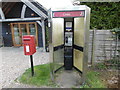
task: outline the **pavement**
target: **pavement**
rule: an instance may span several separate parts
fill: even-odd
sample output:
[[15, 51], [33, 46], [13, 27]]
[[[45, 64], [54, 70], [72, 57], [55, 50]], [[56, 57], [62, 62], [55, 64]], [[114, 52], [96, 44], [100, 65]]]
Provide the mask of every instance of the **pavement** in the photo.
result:
[[[1, 87], [4, 88], [28, 88], [33, 87], [35, 86], [23, 85], [22, 84], [15, 82], [16, 77], [17, 78], [21, 76], [19, 75], [22, 75], [25, 71], [27, 69], [31, 67], [30, 64], [31, 66], [30, 62], [30, 58], [29, 56], [25, 56], [23, 51], [23, 47], [1, 47], [0, 50], [0, 58], [1, 56], [0, 61], [0, 89]], [[41, 48], [37, 48], [37, 52], [33, 55], [34, 61], [34, 66], [37, 65], [49, 63], [49, 53], [45, 52], [43, 52]]]
[[58, 74], [60, 74], [56, 76], [56, 80], [55, 80], [58, 85], [62, 88], [80, 88], [81, 84], [80, 86], [81, 81], [81, 77], [79, 72], [74, 69], [72, 70], [66, 70], [62, 69]]

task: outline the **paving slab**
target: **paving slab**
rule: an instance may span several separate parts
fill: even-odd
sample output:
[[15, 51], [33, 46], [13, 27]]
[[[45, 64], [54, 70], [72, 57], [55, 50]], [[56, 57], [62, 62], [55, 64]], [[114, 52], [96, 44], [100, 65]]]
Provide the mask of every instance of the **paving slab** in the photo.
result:
[[64, 88], [80, 88], [80, 82], [81, 78], [80, 73], [75, 70], [66, 70], [62, 69], [61, 71], [57, 73], [56, 79], [55, 79], [57, 84], [61, 87]]

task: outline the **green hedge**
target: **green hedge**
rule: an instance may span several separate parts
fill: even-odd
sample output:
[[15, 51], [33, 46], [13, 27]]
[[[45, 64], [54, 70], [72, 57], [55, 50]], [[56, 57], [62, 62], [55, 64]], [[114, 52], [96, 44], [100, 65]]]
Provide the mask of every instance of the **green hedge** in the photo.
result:
[[80, 4], [85, 5], [86, 5], [90, 7], [91, 9], [91, 19], [90, 28], [93, 29], [95, 28], [100, 29], [108, 29], [119, 28], [120, 26], [120, 3], [118, 2], [85, 2]]

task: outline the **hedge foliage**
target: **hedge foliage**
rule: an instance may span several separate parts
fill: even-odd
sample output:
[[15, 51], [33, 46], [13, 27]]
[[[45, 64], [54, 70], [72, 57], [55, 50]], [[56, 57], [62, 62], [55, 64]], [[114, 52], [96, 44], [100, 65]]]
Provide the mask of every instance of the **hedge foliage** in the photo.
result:
[[92, 29], [96, 28], [97, 29], [107, 29], [120, 28], [120, 3], [118, 2], [85, 2], [80, 4], [85, 5], [86, 5], [90, 7], [91, 9], [91, 19], [90, 28]]

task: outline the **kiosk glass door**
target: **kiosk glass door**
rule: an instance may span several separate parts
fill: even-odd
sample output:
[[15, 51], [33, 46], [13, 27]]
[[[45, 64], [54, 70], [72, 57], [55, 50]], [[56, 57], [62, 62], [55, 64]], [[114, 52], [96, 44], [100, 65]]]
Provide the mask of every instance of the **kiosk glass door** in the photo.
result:
[[84, 44], [84, 30], [85, 32], [84, 27], [84, 18], [82, 17], [80, 18], [74, 18], [74, 67], [75, 67], [81, 71], [82, 73], [83, 69], [83, 56], [84, 52], [83, 54]]
[[53, 23], [53, 28], [52, 26], [53, 32], [52, 30], [53, 33], [53, 37], [52, 35], [53, 41], [52, 39], [53, 43], [53, 51], [54, 65], [54, 71], [55, 71], [64, 65], [64, 19], [62, 18], [53, 18], [52, 22], [53, 21], [52, 25]]

